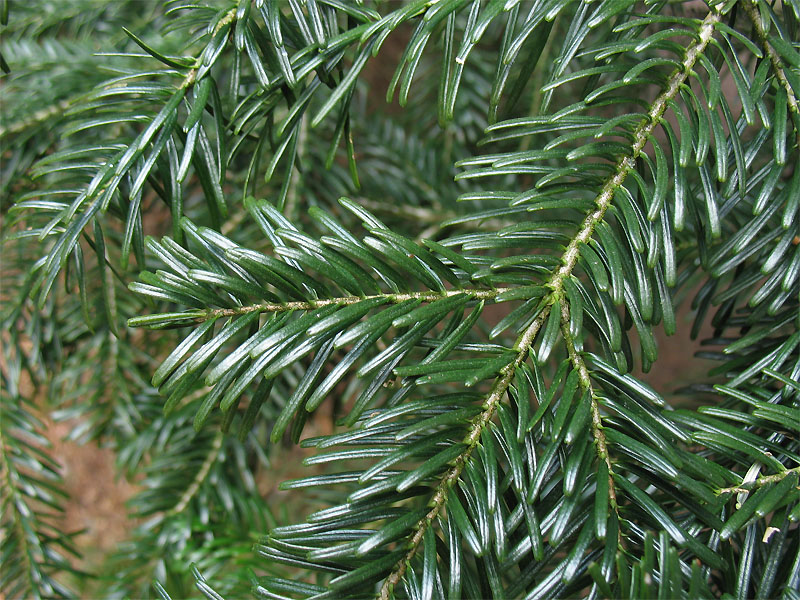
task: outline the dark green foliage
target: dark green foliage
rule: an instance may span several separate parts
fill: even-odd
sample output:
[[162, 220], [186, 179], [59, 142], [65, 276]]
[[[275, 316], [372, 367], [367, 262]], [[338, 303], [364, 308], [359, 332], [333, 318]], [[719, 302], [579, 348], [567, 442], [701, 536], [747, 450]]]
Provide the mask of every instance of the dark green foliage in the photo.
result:
[[10, 597], [70, 597], [74, 593], [55, 577], [60, 572], [73, 571], [65, 554], [76, 554], [70, 535], [59, 530], [57, 518], [66, 496], [60, 487], [62, 482], [56, 462], [47, 454], [48, 442], [37, 431], [42, 425], [31, 413], [32, 409], [23, 398], [5, 394], [5, 380], [2, 398], [3, 418], [0, 424], [2, 495], [3, 537], [0, 543], [0, 558], [3, 564], [0, 580], [3, 590]]
[[[315, 598], [800, 598], [800, 168], [800, 6], [796, 1], [697, 3], [549, 0], [412, 0], [401, 3], [320, 0], [171, 2], [3, 3], [2, 180], [3, 256], [2, 591], [7, 597], [70, 595], [63, 581], [100, 596]], [[54, 458], [39, 441], [37, 410], [77, 421], [71, 437], [112, 447], [121, 472], [142, 486], [129, 505], [137, 529], [92, 578], [72, 570], [70, 532], [59, 532], [51, 514], [66, 502]], [[674, 394], [646, 383], [660, 360], [656, 331], [711, 331], [701, 354], [719, 365]]]

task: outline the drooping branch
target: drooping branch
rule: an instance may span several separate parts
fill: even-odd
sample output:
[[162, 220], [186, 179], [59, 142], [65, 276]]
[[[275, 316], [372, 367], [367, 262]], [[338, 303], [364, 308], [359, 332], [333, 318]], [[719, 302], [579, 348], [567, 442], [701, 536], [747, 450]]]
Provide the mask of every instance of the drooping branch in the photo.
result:
[[[17, 415], [6, 414], [0, 422], [0, 505], [3, 530], [8, 539], [0, 539], [5, 561], [3, 586], [9, 586], [8, 572], [15, 571], [10, 576], [10, 582], [24, 579], [27, 583], [27, 591], [17, 591], [15, 595], [22, 593], [36, 598], [61, 596], [55, 588], [65, 589], [52, 575], [68, 566], [55, 547], [69, 548], [62, 541], [70, 536], [54, 537], [52, 532], [55, 528], [52, 509], [59, 509], [53, 502], [56, 496], [66, 497], [59, 477], [55, 476], [58, 465], [46, 450], [49, 444], [39, 432], [42, 424], [22, 406], [4, 396], [4, 411], [19, 410]], [[22, 449], [33, 447], [32, 442], [41, 448], [38, 456], [28, 457]], [[3, 593], [12, 588], [4, 587]]]
[[431, 509], [418, 524], [409, 542], [410, 550], [395, 566], [392, 572], [385, 580], [380, 593], [380, 600], [389, 600], [393, 587], [402, 579], [408, 563], [416, 553], [426, 531], [443, 507], [447, 499], [450, 490], [457, 482], [466, 464], [479, 441], [482, 432], [494, 415], [498, 404], [506, 393], [514, 377], [515, 371], [525, 360], [536, 336], [545, 321], [545, 313], [550, 314], [545, 310], [528, 328], [520, 338], [515, 347], [518, 351], [513, 361], [506, 366], [496, 380], [484, 404], [484, 409], [473, 422], [472, 426], [464, 441], [467, 445], [463, 452], [457, 457], [440, 481], [431, 502]]
[[[578, 261], [580, 243], [589, 240], [598, 224], [603, 221], [615, 192], [623, 183], [635, 164], [653, 131], [659, 124], [668, 106], [668, 102], [677, 95], [698, 58], [702, 54], [712, 37], [715, 25], [721, 16], [715, 11], [711, 11], [701, 23], [696, 41], [687, 48], [686, 55], [680, 69], [673, 72], [664, 91], [654, 101], [646, 119], [636, 128], [630, 153], [619, 160], [613, 174], [607, 179], [595, 201], [596, 209], [587, 216], [578, 232], [571, 240], [562, 256], [561, 266], [550, 278], [548, 286], [552, 291], [547, 305], [519, 337], [514, 347], [517, 352], [513, 359], [501, 372], [496, 380], [484, 404], [484, 409], [475, 419], [464, 441], [466, 446], [442, 477], [431, 500], [431, 509], [416, 526], [408, 542], [409, 550], [396, 564], [382, 585], [379, 596], [383, 600], [388, 600], [395, 585], [400, 582], [417, 551], [427, 529], [445, 505], [449, 491], [458, 480], [465, 466], [481, 437], [481, 433], [494, 416], [498, 405], [510, 386], [517, 368], [526, 360], [538, 333], [548, 317], [553, 304], [562, 297], [564, 281], [570, 276]], [[593, 415], [593, 426], [600, 434], [599, 411]], [[614, 498], [612, 486], [609, 491]]]

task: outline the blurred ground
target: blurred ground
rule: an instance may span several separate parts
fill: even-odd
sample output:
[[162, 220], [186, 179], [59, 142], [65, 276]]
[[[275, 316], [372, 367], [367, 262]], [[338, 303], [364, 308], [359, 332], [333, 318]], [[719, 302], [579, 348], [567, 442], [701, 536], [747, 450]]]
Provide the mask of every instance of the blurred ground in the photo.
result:
[[136, 491], [136, 487], [121, 477], [117, 477], [113, 452], [107, 448], [102, 448], [93, 443], [83, 445], [75, 442], [64, 440], [74, 425], [69, 422], [52, 423], [45, 433], [53, 445], [52, 456], [62, 464], [65, 487], [70, 496], [63, 518], [64, 530], [68, 532], [84, 530], [76, 540], [84, 555], [77, 566], [91, 570], [124, 539], [128, 536], [135, 524], [129, 520], [125, 503]]

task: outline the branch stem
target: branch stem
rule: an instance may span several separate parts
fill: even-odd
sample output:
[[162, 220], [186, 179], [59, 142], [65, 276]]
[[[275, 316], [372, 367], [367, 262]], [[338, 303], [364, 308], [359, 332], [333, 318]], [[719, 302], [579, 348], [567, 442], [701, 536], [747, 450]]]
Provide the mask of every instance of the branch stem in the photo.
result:
[[291, 310], [312, 310], [332, 305], [349, 305], [368, 300], [383, 298], [392, 303], [400, 303], [410, 300], [418, 299], [424, 302], [431, 302], [458, 295], [465, 294], [476, 300], [491, 300], [511, 288], [493, 288], [491, 289], [450, 289], [443, 292], [434, 292], [430, 291], [386, 294], [362, 296], [348, 296], [314, 300], [300, 301], [292, 301], [284, 303], [262, 303], [234, 308], [216, 309], [209, 309], [205, 316], [195, 319], [199, 322], [222, 317], [238, 316], [255, 312], [283, 312]]
[[800, 474], [800, 467], [794, 467], [796, 468], [787, 469], [779, 473], [759, 477], [758, 479], [749, 483], [744, 483], [737, 486], [730, 487], [719, 489], [716, 493], [719, 495], [726, 493], [735, 493], [748, 492], [761, 487], [779, 482], [794, 473]]
[[60, 117], [76, 101], [82, 98], [79, 94], [68, 99], [57, 102], [50, 106], [37, 111], [27, 119], [13, 123], [6, 127], [0, 127], [0, 137], [16, 134], [36, 125], [46, 122], [55, 117]]
[[570, 313], [570, 308], [567, 302], [561, 302], [561, 328], [570, 361], [578, 373], [580, 386], [584, 391], [589, 393], [591, 408], [591, 430], [595, 445], [595, 451], [599, 459], [607, 465], [608, 475], [609, 504], [619, 517], [615, 483], [613, 477], [614, 473], [608, 449], [606, 437], [603, 431], [602, 416], [592, 387], [590, 374], [583, 358], [576, 348], [572, 337], [569, 331]]

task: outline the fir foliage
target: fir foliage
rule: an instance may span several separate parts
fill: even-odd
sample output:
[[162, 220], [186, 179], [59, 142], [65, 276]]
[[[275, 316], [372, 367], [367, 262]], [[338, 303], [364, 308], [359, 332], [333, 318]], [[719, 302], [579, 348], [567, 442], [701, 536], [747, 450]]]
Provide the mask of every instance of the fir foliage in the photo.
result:
[[[800, 5], [797, 0], [704, 2], [535, 0], [284, 0], [3, 2], [2, 20], [2, 367], [0, 588], [4, 596], [186, 597], [327, 598], [800, 598]], [[71, 438], [112, 448], [121, 473], [140, 484], [128, 516], [139, 524], [128, 539], [93, 575], [76, 571], [67, 555], [78, 551], [53, 516], [68, 500], [37, 416], [43, 413], [75, 423]], [[658, 329], [668, 333], [711, 331], [701, 355], [719, 365], [674, 394], [648, 385], [648, 372], [659, 368]], [[281, 492], [264, 493], [262, 484], [279, 480]]]

